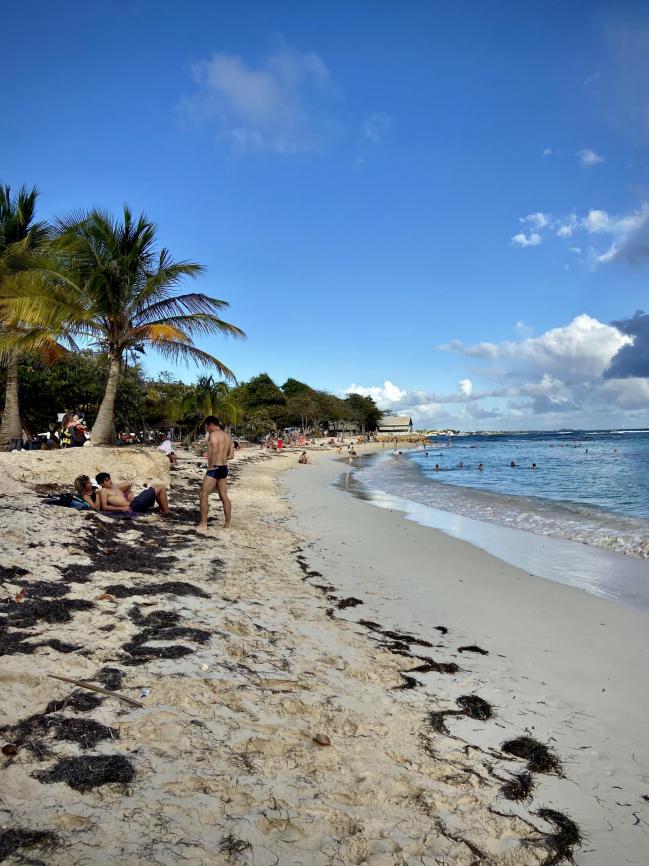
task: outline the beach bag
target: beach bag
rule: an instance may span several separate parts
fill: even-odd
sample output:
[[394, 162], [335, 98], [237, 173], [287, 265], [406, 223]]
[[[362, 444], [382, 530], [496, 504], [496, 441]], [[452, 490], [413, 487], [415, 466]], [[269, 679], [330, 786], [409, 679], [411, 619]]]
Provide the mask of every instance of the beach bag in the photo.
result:
[[61, 494], [49, 496], [42, 500], [42, 504], [65, 507], [71, 507], [77, 510], [91, 510], [90, 505], [75, 493], [61, 493]]

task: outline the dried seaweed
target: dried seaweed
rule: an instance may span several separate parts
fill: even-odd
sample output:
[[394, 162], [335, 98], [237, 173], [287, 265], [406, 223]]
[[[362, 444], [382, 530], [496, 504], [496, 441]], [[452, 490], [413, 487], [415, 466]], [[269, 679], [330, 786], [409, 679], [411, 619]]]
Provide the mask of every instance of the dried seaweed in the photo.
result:
[[462, 653], [463, 652], [468, 652], [475, 653], [483, 655], [488, 655], [489, 653], [488, 651], [474, 644], [475, 645], [471, 645], [463, 646], [458, 648], [458, 652]]
[[111, 667], [102, 667], [92, 679], [95, 682], [99, 682], [107, 689], [112, 691], [119, 690], [126, 675], [124, 672], [117, 668]]
[[[57, 835], [50, 831], [36, 831], [19, 828], [0, 829], [0, 862], [27, 849], [38, 848], [51, 851], [57, 845], [59, 840]], [[30, 858], [29, 862], [35, 866], [43, 862]]]
[[18, 566], [4, 566], [0, 565], [0, 581], [16, 582], [15, 578], [29, 574], [28, 570]]
[[481, 720], [487, 720], [493, 717], [492, 707], [488, 702], [476, 695], [465, 695], [458, 698], [456, 702], [461, 709], [462, 713], [474, 719]]
[[171, 611], [156, 611], [152, 612], [146, 616], [142, 614], [140, 606], [136, 604], [130, 608], [128, 614], [131, 619], [136, 625], [151, 628], [159, 628], [172, 627], [178, 624], [181, 618], [178, 613]]
[[11, 740], [15, 745], [29, 749], [39, 758], [52, 754], [47, 741], [61, 741], [74, 742], [84, 749], [94, 748], [99, 741], [119, 738], [118, 732], [92, 719], [72, 717], [48, 713], [46, 709], [44, 714], [36, 714], [21, 720], [15, 724], [0, 728], [0, 736]]
[[103, 590], [117, 598], [125, 598], [133, 596], [144, 596], [162, 594], [169, 594], [179, 596], [191, 596], [203, 598], [210, 598], [209, 594], [192, 584], [181, 581], [172, 581], [156, 584], [133, 584], [129, 586], [122, 584], [109, 585]]
[[10, 604], [2, 614], [5, 618], [5, 624], [17, 628], [26, 628], [34, 626], [37, 622], [42, 621], [52, 624], [69, 622], [72, 618], [71, 613], [75, 611], [82, 611], [89, 610], [95, 607], [94, 603], [83, 599], [39, 599]]
[[452, 675], [457, 673], [461, 668], [454, 662], [438, 662], [429, 657], [415, 656], [418, 659], [423, 663], [407, 671], [410, 673], [418, 672], [423, 673], [433, 672]]
[[548, 747], [527, 735], [502, 743], [501, 749], [506, 753], [527, 761], [527, 767], [530, 772], [537, 772], [549, 774], [562, 775], [562, 769], [558, 757], [548, 749]]
[[534, 786], [533, 777], [528, 771], [513, 775], [502, 785], [500, 790], [502, 795], [510, 800], [521, 801], [530, 797]]
[[82, 691], [74, 691], [71, 695], [62, 700], [54, 700], [49, 702], [45, 710], [45, 714], [60, 712], [61, 710], [70, 709], [80, 712], [87, 712], [96, 708], [103, 703], [104, 699], [98, 695]]
[[86, 793], [96, 787], [112, 783], [128, 784], [135, 778], [135, 770], [133, 764], [125, 757], [118, 755], [87, 755], [78, 757], [68, 757], [60, 759], [52, 768], [35, 773], [33, 777], [44, 784], [63, 782], [75, 790]]
[[433, 731], [440, 734], [449, 735], [449, 731], [445, 723], [445, 718], [448, 712], [444, 711], [435, 711], [430, 713], [428, 719]]
[[398, 685], [393, 687], [392, 690], [405, 690], [412, 689], [418, 687], [422, 685], [419, 681], [412, 677], [411, 677], [404, 673], [399, 674], [403, 681], [402, 683]]
[[252, 845], [247, 841], [234, 836], [233, 834], [229, 834], [221, 840], [218, 847], [219, 852], [224, 854], [230, 862], [234, 862], [238, 859], [238, 855], [252, 848]]
[[29, 655], [33, 654], [39, 647], [48, 646], [60, 652], [65, 653], [75, 652], [81, 649], [81, 645], [76, 645], [65, 643], [57, 639], [51, 639], [35, 642], [29, 642], [29, 639], [33, 637], [29, 632], [21, 631], [15, 631], [9, 632], [4, 630], [0, 632], [0, 656], [20, 654]]
[[150, 641], [167, 641], [179, 638], [201, 644], [208, 643], [212, 633], [204, 630], [179, 626], [171, 627], [148, 628], [133, 636], [129, 642], [125, 643], [121, 648], [132, 657], [124, 662], [128, 664], [141, 664], [154, 659], [176, 659], [192, 653], [192, 648], [177, 644], [159, 647], [150, 645]]
[[580, 846], [582, 841], [579, 829], [575, 822], [564, 814], [549, 808], [541, 808], [535, 813], [542, 819], [554, 825], [555, 832], [546, 836], [546, 844], [549, 849], [548, 857], [543, 862], [542, 866], [555, 866], [565, 861], [573, 862], [573, 855], [574, 849]]
[[340, 609], [345, 609], [350, 607], [354, 607], [363, 604], [363, 601], [357, 598], [351, 596], [339, 600], [336, 606]]

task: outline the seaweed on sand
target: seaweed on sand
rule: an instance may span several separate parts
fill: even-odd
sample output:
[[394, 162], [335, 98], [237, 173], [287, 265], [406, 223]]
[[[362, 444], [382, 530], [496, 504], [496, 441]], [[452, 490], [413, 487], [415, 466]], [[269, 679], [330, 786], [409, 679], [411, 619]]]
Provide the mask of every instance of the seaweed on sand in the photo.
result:
[[117, 668], [111, 667], [102, 667], [92, 679], [96, 682], [100, 683], [107, 689], [112, 691], [121, 689], [122, 682], [126, 675], [124, 672]]
[[463, 652], [470, 652], [485, 655], [489, 654], [488, 651], [474, 644], [475, 645], [471, 645], [463, 646], [458, 648], [458, 652], [462, 653]]
[[80, 712], [87, 712], [97, 708], [105, 700], [99, 695], [79, 690], [76, 690], [66, 698], [59, 700], [53, 700], [49, 702], [45, 710], [45, 714], [55, 713], [65, 709], [71, 709]]
[[534, 785], [533, 778], [530, 772], [526, 771], [517, 774], [513, 774], [501, 787], [500, 790], [502, 795], [509, 800], [520, 801], [524, 800], [531, 796]]
[[337, 607], [340, 609], [345, 609], [350, 607], [354, 607], [363, 604], [363, 601], [357, 598], [351, 596], [346, 598], [340, 599], [337, 603]]
[[139, 605], [135, 604], [129, 610], [128, 615], [135, 624], [143, 627], [154, 628], [160, 628], [171, 627], [177, 625], [181, 618], [179, 614], [172, 611], [155, 611], [145, 616], [142, 613]]
[[16, 582], [14, 578], [23, 576], [29, 574], [28, 570], [18, 566], [4, 566], [0, 565], [0, 581]]
[[68, 595], [70, 591], [69, 587], [66, 583], [59, 580], [54, 581], [45, 581], [41, 580], [29, 581], [23, 579], [12, 581], [21, 587], [24, 593], [27, 598], [59, 598]]
[[[38, 848], [51, 851], [58, 843], [58, 836], [50, 831], [36, 831], [19, 828], [6, 828], [0, 830], [0, 862], [27, 849]], [[42, 861], [30, 858], [27, 862], [41, 865]]]
[[29, 638], [35, 636], [23, 631], [15, 631], [9, 632], [3, 629], [0, 633], [0, 656], [20, 654], [29, 655], [34, 653], [36, 649], [42, 646], [48, 646], [60, 652], [65, 653], [75, 652], [81, 649], [81, 645], [68, 644], [56, 639], [48, 639], [43, 641], [33, 642], [29, 642]]
[[562, 776], [561, 764], [558, 758], [548, 747], [528, 736], [522, 736], [501, 744], [501, 749], [506, 753], [527, 761], [527, 767], [530, 772], [537, 772]]
[[151, 646], [150, 641], [167, 641], [179, 638], [201, 644], [207, 643], [211, 637], [211, 633], [205, 630], [179, 626], [167, 627], [162, 626], [145, 629], [131, 638], [131, 640], [122, 646], [123, 650], [132, 657], [124, 663], [128, 664], [141, 664], [154, 659], [173, 659], [182, 657], [193, 652], [192, 648], [179, 644], [175, 644], [164, 646]]
[[418, 672], [423, 673], [433, 672], [452, 675], [457, 673], [461, 668], [454, 662], [438, 662], [429, 657], [421, 656], [413, 656], [423, 663], [407, 671], [410, 673]]
[[400, 685], [394, 686], [392, 690], [407, 690], [412, 689], [418, 687], [422, 685], [418, 680], [403, 673], [399, 673], [399, 674], [403, 681]]
[[[445, 723], [445, 719], [448, 714], [448, 711], [435, 711], [430, 713], [428, 718], [431, 728], [437, 733], [449, 735], [449, 731]], [[455, 711], [451, 711], [452, 714]]]
[[52, 754], [47, 741], [61, 741], [74, 742], [84, 749], [94, 748], [99, 741], [118, 738], [118, 732], [92, 719], [69, 717], [46, 712], [42, 714], [36, 714], [21, 720], [14, 725], [0, 727], [0, 736], [8, 738], [17, 746], [27, 748], [39, 758]]
[[546, 836], [546, 844], [549, 850], [548, 856], [543, 862], [542, 866], [556, 866], [564, 861], [573, 862], [573, 855], [574, 849], [580, 846], [582, 841], [579, 829], [575, 822], [564, 814], [549, 808], [541, 808], [535, 813], [542, 819], [554, 825], [555, 832]]
[[36, 599], [7, 605], [2, 614], [5, 618], [5, 624], [16, 628], [26, 628], [34, 626], [37, 622], [42, 621], [52, 624], [69, 622], [72, 618], [71, 612], [89, 610], [95, 607], [93, 602], [80, 599]]
[[104, 591], [112, 595], [117, 598], [124, 598], [139, 595], [145, 596], [146, 595], [169, 594], [180, 596], [191, 596], [205, 598], [210, 598], [209, 594], [205, 592], [201, 589], [189, 583], [181, 581], [172, 581], [156, 584], [135, 584], [131, 585], [117, 584], [107, 586]]
[[476, 695], [465, 695], [458, 698], [456, 702], [461, 709], [462, 714], [478, 720], [487, 720], [493, 717], [493, 713], [491, 705], [485, 700]]
[[247, 841], [239, 838], [230, 833], [220, 841], [218, 848], [219, 852], [225, 854], [228, 861], [233, 862], [238, 858], [238, 855], [252, 848], [252, 845]]
[[118, 755], [85, 755], [87, 756], [61, 758], [54, 766], [49, 769], [35, 773], [34, 777], [42, 783], [49, 784], [63, 782], [75, 790], [86, 793], [96, 787], [112, 783], [128, 784], [135, 778], [135, 770], [133, 764], [125, 757]]
[[424, 639], [418, 638], [410, 634], [386, 629], [378, 623], [370, 620], [363, 619], [359, 619], [358, 623], [369, 630], [382, 635], [382, 636], [399, 643], [412, 644], [425, 647], [433, 647], [432, 643]]

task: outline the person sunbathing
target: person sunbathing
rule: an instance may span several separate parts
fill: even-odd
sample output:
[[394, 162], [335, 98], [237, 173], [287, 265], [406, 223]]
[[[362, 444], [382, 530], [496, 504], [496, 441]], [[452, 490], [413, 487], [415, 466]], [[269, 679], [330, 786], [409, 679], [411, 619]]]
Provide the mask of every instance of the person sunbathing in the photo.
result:
[[166, 486], [161, 484], [153, 485], [146, 488], [135, 497], [132, 493], [132, 482], [113, 482], [109, 473], [101, 472], [96, 476], [96, 480], [99, 485], [98, 495], [99, 499], [99, 511], [116, 511], [144, 513], [152, 509], [157, 502], [163, 514], [170, 514]]
[[91, 479], [86, 475], [80, 475], [74, 480], [74, 485], [77, 496], [81, 499], [93, 510], [99, 510], [99, 497], [96, 489], [92, 483]]

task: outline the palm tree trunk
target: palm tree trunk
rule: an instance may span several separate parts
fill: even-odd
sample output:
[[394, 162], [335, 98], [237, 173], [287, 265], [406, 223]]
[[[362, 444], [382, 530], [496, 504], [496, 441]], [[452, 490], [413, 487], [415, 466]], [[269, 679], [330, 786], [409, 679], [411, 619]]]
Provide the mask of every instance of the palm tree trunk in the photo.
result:
[[0, 447], [4, 448], [9, 445], [12, 439], [21, 436], [22, 428], [19, 409], [18, 382], [18, 359], [16, 355], [12, 355], [8, 361], [7, 370], [5, 402], [0, 429]]
[[110, 355], [108, 378], [105, 393], [94, 425], [91, 432], [91, 441], [93, 445], [109, 445], [114, 444], [114, 407], [118, 386], [120, 370], [120, 361], [117, 355]]

